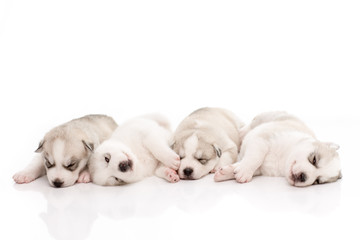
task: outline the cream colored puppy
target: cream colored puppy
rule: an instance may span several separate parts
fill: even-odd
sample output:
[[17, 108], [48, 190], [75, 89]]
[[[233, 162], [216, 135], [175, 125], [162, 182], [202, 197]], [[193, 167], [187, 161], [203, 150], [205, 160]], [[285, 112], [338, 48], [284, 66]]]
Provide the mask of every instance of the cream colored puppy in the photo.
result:
[[50, 185], [54, 187], [65, 187], [73, 185], [76, 182], [90, 182], [90, 175], [84, 170], [87, 164], [89, 158], [92, 153], [93, 149], [110, 136], [117, 126], [114, 120], [110, 117], [103, 115], [88, 115], [81, 118], [75, 119], [71, 121], [54, 128], [46, 134], [36, 150], [36, 155], [28, 166], [23, 170], [15, 174], [13, 178], [16, 183], [28, 183], [46, 174]]
[[180, 167], [178, 171], [180, 178], [185, 179], [198, 179], [210, 173], [215, 171], [219, 168], [235, 162], [238, 154], [241, 142], [240, 130], [244, 125], [232, 112], [219, 108], [201, 108], [192, 113], [181, 122], [175, 132], [173, 148], [180, 157], [181, 161]]
[[179, 177], [176, 172], [180, 164], [180, 157], [170, 148], [171, 134], [169, 128], [169, 124], [165, 118], [160, 115], [147, 115], [149, 116], [139, 117], [131, 120], [118, 127], [113, 134], [111, 138], [103, 142], [95, 151], [90, 160], [89, 167], [92, 181], [96, 184], [101, 185], [121, 185], [127, 183], [131, 183], [139, 181], [146, 177], [151, 176], [155, 174], [160, 177], [165, 179], [170, 182], [175, 182], [179, 181]]
[[333, 182], [341, 177], [339, 157], [337, 151], [339, 146], [333, 143], [318, 141], [314, 134], [305, 124], [295, 117], [290, 115], [285, 112], [272, 112], [261, 114], [254, 118], [251, 124], [244, 129], [244, 137], [237, 163], [224, 167], [215, 173], [215, 181], [221, 181], [234, 178], [241, 183], [246, 183], [251, 181], [252, 177], [257, 175], [274, 176], [284, 176], [291, 185], [300, 187], [307, 186], [314, 184]]

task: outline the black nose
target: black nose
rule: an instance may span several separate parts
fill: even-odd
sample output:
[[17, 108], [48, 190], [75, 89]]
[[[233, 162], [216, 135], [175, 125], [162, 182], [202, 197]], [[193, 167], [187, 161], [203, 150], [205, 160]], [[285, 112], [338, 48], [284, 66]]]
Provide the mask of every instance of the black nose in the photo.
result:
[[127, 160], [127, 161], [120, 162], [119, 165], [119, 169], [121, 172], [125, 172], [131, 169], [132, 167], [132, 162], [131, 160]]
[[301, 172], [301, 173], [295, 176], [295, 181], [300, 182], [305, 182], [307, 179], [307, 177], [305, 173]]
[[60, 179], [56, 179], [52, 182], [53, 184], [56, 188], [60, 188], [63, 184], [65, 182], [58, 180]]
[[185, 175], [189, 177], [189, 175], [190, 177], [193, 172], [193, 169], [191, 168], [185, 168], [183, 171]]

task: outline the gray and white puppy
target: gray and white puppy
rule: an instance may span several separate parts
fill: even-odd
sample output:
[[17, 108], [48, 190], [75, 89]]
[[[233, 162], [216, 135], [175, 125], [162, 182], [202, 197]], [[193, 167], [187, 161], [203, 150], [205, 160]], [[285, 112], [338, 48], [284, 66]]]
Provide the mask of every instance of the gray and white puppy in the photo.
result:
[[340, 161], [337, 151], [339, 147], [337, 144], [317, 140], [313, 132], [301, 121], [295, 117], [285, 112], [269, 112], [258, 115], [243, 131], [244, 136], [239, 156], [239, 162], [224, 167], [215, 173], [215, 181], [221, 181], [234, 178], [241, 183], [246, 183], [251, 181], [252, 177], [257, 175], [274, 176], [284, 176], [291, 185], [301, 187], [307, 186], [320, 183], [334, 182], [341, 177]]
[[178, 172], [181, 179], [198, 179], [212, 172], [214, 172], [221, 167], [235, 162], [238, 154], [241, 142], [240, 130], [244, 125], [233, 113], [227, 110], [219, 108], [202, 108], [193, 112], [180, 123], [174, 135], [174, 141], [173, 148], [180, 157], [181, 161]]
[[110, 136], [117, 126], [114, 120], [110, 117], [103, 115], [88, 115], [80, 118], [75, 119], [54, 128], [46, 134], [36, 150], [36, 154], [30, 164], [24, 169], [13, 176], [14, 181], [19, 184], [24, 183], [28, 183], [46, 174], [50, 185], [54, 187], [65, 187], [70, 186], [77, 182], [90, 182], [90, 177], [88, 171], [83, 171], [86, 167], [89, 158], [94, 148]]

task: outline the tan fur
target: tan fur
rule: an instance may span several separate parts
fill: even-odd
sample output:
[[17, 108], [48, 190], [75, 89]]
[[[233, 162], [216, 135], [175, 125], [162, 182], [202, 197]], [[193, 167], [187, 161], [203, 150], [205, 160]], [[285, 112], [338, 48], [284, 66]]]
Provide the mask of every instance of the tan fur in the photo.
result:
[[66, 123], [54, 128], [47, 133], [42, 141], [43, 145], [43, 149], [49, 149], [50, 153], [52, 150], [52, 145], [55, 140], [59, 138], [64, 140], [66, 144], [66, 148], [70, 152], [74, 152], [75, 156], [79, 150], [78, 145], [82, 144], [82, 139], [86, 142], [90, 142], [96, 145], [102, 142], [106, 139], [108, 139], [117, 126], [116, 122], [110, 117], [103, 115], [87, 115], [78, 119], [74, 119]]
[[[187, 167], [194, 167], [194, 174], [193, 179], [199, 178], [218, 167], [222, 164], [222, 158], [228, 158], [224, 162], [235, 162], [241, 143], [240, 136], [240, 130], [244, 125], [232, 112], [219, 108], [202, 108], [193, 112], [180, 123], [174, 135], [174, 140], [173, 149], [181, 156], [184, 151], [185, 142], [190, 138], [195, 135], [197, 139], [197, 148], [191, 155], [193, 156], [183, 156], [187, 159], [182, 162], [187, 162], [189, 158], [198, 158], [193, 160], [193, 162], [196, 166], [190, 166], [192, 163], [183, 163], [190, 165], [188, 166], [180, 166], [179, 175], [182, 176], [181, 172]], [[210, 161], [206, 164], [200, 166], [197, 159], [205, 159]], [[215, 148], [219, 149], [224, 157], [217, 158]], [[212, 169], [209, 170], [210, 165]], [[198, 173], [200, 170], [202, 173]], [[205, 173], [208, 169], [209, 171]]]
[[86, 166], [89, 158], [94, 148], [111, 136], [117, 125], [112, 118], [104, 115], [89, 115], [73, 120], [52, 129], [46, 133], [36, 152], [38, 153], [27, 167], [13, 176], [16, 183], [27, 183], [32, 181], [46, 173], [51, 186], [62, 187], [71, 186], [77, 181], [90, 181], [82, 171]]
[[[241, 143], [239, 139], [240, 129], [245, 125], [240, 121], [239, 121], [235, 115], [228, 111], [224, 109], [218, 108], [202, 108], [197, 110], [192, 113], [182, 121], [176, 130], [174, 135], [175, 149], [177, 145], [178, 146], [182, 146], [185, 140], [196, 131], [199, 135], [199, 138], [207, 139], [207, 142], [211, 143], [215, 143], [216, 140], [219, 145], [223, 146], [225, 144], [221, 144], [223, 139], [219, 138], [222, 134], [226, 134], [239, 148]], [[221, 130], [218, 128], [221, 127]]]

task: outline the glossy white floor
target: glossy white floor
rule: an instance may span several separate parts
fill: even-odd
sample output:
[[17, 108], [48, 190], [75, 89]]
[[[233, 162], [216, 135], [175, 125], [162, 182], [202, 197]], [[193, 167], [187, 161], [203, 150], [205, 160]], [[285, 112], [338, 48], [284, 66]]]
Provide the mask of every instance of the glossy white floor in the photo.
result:
[[[172, 185], [154, 176], [138, 183], [119, 187], [102, 187], [91, 184], [78, 184], [72, 187], [61, 189], [51, 188], [44, 177], [26, 185], [17, 185], [12, 182], [10, 172], [2, 171], [1, 189], [3, 193], [1, 206], [2, 230], [0, 235], [9, 236], [13, 239], [47, 239], [51, 236], [55, 239], [102, 239], [106, 238], [139, 239], [149, 238], [156, 239], [221, 239], [250, 237], [263, 238], [272, 237], [278, 239], [302, 239], [307, 238], [340, 239], [347, 235], [355, 239], [360, 236], [357, 229], [358, 225], [357, 217], [360, 213], [360, 192], [358, 176], [359, 162], [357, 158], [357, 144], [351, 136], [360, 130], [358, 124], [354, 123], [343, 127], [334, 132], [342, 147], [340, 152], [343, 164], [343, 179], [334, 183], [301, 188], [291, 187], [283, 178], [257, 177], [247, 184], [239, 184], [234, 181], [215, 183], [211, 175], [196, 181], [182, 181]], [[334, 122], [317, 127], [320, 131], [329, 128]]]
[[153, 177], [139, 183], [122, 187], [99, 187], [92, 184], [79, 184], [73, 187], [64, 189], [55, 189], [48, 186], [47, 181], [43, 178], [31, 184], [11, 186], [6, 198], [10, 197], [2, 212], [7, 214], [6, 228], [1, 232], [11, 232], [12, 239], [20, 239], [24, 236], [34, 239], [45, 239], [51, 236], [56, 239], [101, 239], [105, 238], [134, 239], [186, 239], [225, 239], [240, 236], [264, 238], [268, 236], [275, 236], [279, 239], [303, 239], [314, 233], [314, 237], [342, 237], [347, 230], [355, 234], [358, 223], [356, 219], [349, 220], [359, 209], [358, 186], [351, 186], [348, 177], [337, 183], [306, 188], [295, 188], [290, 186], [281, 178], [257, 177], [249, 184], [240, 185], [234, 182], [214, 183], [211, 176], [197, 181], [183, 181], [176, 184], [169, 184], [160, 179]]

